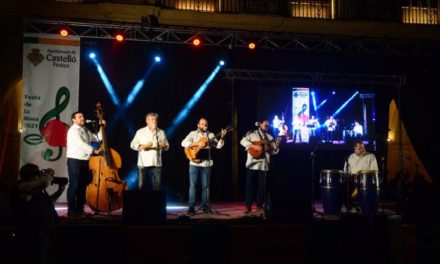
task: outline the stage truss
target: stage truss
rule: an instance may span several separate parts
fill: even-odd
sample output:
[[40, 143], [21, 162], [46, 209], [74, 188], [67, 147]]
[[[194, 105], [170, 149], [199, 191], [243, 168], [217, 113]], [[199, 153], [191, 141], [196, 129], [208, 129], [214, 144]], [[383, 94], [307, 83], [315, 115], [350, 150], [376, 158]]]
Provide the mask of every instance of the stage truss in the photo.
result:
[[239, 69], [223, 69], [223, 78], [229, 80], [261, 81], [273, 81], [309, 85], [317, 85], [336, 84], [343, 87], [343, 86], [358, 85], [371, 88], [376, 87], [382, 87], [399, 88], [404, 86], [406, 82], [405, 76], [399, 75], [379, 75], [357, 74], [335, 73], [303, 72], [266, 71], [259, 70]]
[[185, 28], [173, 27], [154, 27], [140, 24], [127, 24], [80, 22], [29, 19], [24, 19], [24, 33], [48, 33], [57, 34], [61, 26], [69, 29], [71, 35], [92, 39], [113, 39], [117, 31], [126, 35], [126, 41], [136, 41], [177, 44], [191, 44], [192, 40], [197, 37], [201, 39], [204, 45], [228, 48], [247, 48], [248, 43], [252, 41], [256, 43], [258, 48], [274, 50], [289, 50], [315, 52], [324, 52], [403, 56], [440, 56], [440, 42], [406, 40], [379, 39], [355, 37], [339, 37], [335, 36], [277, 33], [238, 31], [215, 29]]

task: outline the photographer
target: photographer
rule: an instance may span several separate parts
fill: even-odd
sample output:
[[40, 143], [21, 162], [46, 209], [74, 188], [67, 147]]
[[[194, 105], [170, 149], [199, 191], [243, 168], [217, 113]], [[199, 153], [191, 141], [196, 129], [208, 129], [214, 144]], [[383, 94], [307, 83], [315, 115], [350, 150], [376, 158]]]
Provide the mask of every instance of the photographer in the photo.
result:
[[54, 170], [50, 169], [40, 170], [38, 166], [33, 164], [26, 164], [20, 168], [20, 179], [16, 191], [13, 208], [15, 209], [15, 214], [17, 226], [17, 232], [20, 250], [24, 250], [28, 253], [23, 254], [23, 263], [46, 263], [47, 259], [47, 252], [55, 233], [58, 220], [58, 216], [54, 206], [54, 203], [64, 190], [67, 183], [67, 178], [56, 178], [58, 182], [58, 189], [54, 194], [50, 195], [46, 192], [45, 188], [52, 183], [57, 183], [54, 180]]

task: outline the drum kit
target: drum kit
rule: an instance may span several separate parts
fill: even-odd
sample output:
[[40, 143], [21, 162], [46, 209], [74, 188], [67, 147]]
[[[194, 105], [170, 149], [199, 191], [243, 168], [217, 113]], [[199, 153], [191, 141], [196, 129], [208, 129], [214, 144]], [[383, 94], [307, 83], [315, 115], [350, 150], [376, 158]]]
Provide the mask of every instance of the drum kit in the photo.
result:
[[341, 170], [321, 170], [319, 181], [321, 188], [321, 195], [324, 212], [327, 215], [336, 215], [341, 213], [343, 202], [344, 204], [344, 191], [346, 195], [345, 201], [346, 205], [349, 204], [352, 199], [358, 199], [362, 215], [373, 215], [377, 213], [381, 184], [378, 170], [362, 170], [354, 175], [348, 174]]

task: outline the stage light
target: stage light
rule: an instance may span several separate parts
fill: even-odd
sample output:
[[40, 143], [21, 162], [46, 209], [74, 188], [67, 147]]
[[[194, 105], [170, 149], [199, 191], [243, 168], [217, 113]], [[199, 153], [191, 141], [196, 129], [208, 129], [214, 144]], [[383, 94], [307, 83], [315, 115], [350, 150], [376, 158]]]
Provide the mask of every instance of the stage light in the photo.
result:
[[254, 50], [256, 48], [256, 44], [254, 42], [250, 42], [248, 45], [248, 47], [250, 50]]
[[313, 108], [316, 113], [317, 110], [317, 103], [316, 96], [314, 91], [311, 92], [311, 93], [313, 105]]
[[334, 91], [332, 91], [332, 95], [335, 95], [337, 93]]
[[194, 38], [192, 42], [193, 45], [197, 47], [200, 46], [201, 42], [202, 41], [198, 38]]
[[219, 65], [224, 66], [225, 65], [225, 61], [224, 60], [220, 60], [219, 63]]
[[91, 59], [95, 59], [96, 58], [96, 54], [94, 52], [90, 52], [92, 53], [89, 53], [89, 58]]
[[65, 28], [61, 28], [59, 31], [59, 35], [63, 37], [67, 37], [69, 35], [69, 31]]
[[160, 62], [161, 61], [161, 57], [159, 56], [155, 56], [154, 58], [155, 62]]
[[203, 94], [206, 90], [211, 82], [213, 81], [215, 77], [221, 69], [221, 65], [217, 65], [211, 73], [204, 82], [199, 88], [196, 92], [174, 119], [172, 122], [171, 126], [167, 129], [164, 131], [168, 131], [166, 133], [168, 139], [170, 139], [173, 135], [175, 131], [180, 125], [187, 117], [195, 105], [201, 98]]
[[359, 93], [360, 92], [355, 92], [352, 96], [343, 103], [333, 114], [334, 118], [335, 117], [350, 103]]
[[119, 33], [115, 35], [115, 40], [118, 42], [123, 42], [125, 40], [125, 36], [123, 34]]

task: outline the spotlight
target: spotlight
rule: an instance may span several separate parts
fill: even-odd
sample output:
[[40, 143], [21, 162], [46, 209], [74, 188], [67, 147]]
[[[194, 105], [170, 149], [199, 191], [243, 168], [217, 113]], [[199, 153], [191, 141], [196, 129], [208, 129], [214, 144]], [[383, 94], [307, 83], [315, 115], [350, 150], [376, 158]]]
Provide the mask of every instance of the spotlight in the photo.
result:
[[248, 45], [248, 47], [250, 50], [254, 50], [256, 48], [256, 44], [254, 42], [250, 42]]
[[226, 65], [225, 64], [224, 60], [220, 60], [219, 63], [219, 65], [224, 66], [222, 65]]
[[194, 38], [192, 42], [193, 45], [197, 47], [200, 46], [201, 42], [202, 41], [198, 38]]
[[115, 40], [118, 42], [123, 42], [125, 40], [125, 36], [123, 34], [119, 33], [115, 35]]
[[69, 35], [69, 31], [65, 28], [61, 28], [59, 31], [59, 35], [63, 37], [67, 37]]
[[161, 61], [161, 57], [159, 56], [155, 56], [154, 58], [155, 62], [160, 62]]
[[334, 91], [332, 91], [332, 94], [335, 95], [337, 93]]
[[90, 52], [92, 53], [89, 53], [89, 58], [92, 59], [96, 58], [96, 54], [94, 52]]

